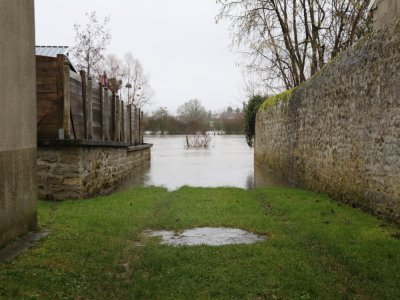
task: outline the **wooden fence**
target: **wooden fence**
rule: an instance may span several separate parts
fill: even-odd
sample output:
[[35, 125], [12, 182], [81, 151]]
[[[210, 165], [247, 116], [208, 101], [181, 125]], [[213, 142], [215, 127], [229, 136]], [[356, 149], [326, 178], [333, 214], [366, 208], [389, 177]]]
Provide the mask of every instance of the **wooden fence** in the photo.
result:
[[133, 146], [143, 144], [143, 133], [142, 126], [143, 112], [133, 105], [124, 103], [116, 94], [89, 77], [82, 70], [79, 75], [70, 69], [70, 63], [64, 55], [59, 55], [55, 58], [42, 56], [36, 56], [37, 86], [37, 116], [38, 140], [67, 140], [98, 141], [97, 145], [109, 144]]

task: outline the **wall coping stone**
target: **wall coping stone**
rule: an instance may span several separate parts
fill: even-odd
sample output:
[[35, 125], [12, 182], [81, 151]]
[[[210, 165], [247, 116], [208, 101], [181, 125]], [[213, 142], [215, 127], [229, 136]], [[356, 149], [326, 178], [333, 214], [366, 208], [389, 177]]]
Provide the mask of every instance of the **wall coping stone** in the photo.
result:
[[113, 147], [129, 147], [129, 143], [111, 141], [93, 140], [84, 139], [74, 140], [54, 140], [40, 139], [36, 142], [38, 146], [92, 146]]
[[150, 148], [154, 145], [150, 143], [146, 143], [142, 145], [132, 146], [128, 147], [128, 152], [130, 152], [146, 149]]

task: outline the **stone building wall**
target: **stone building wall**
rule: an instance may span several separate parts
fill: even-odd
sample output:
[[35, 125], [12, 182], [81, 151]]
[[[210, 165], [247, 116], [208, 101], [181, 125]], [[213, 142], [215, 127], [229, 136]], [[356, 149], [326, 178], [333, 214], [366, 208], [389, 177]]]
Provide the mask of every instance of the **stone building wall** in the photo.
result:
[[0, 248], [16, 237], [36, 228], [36, 140], [36, 112], [35, 65], [34, 4], [33, 0], [2, 0], [0, 4], [0, 80], [2, 88], [0, 95]]
[[400, 222], [400, 20], [396, 19], [391, 25], [382, 28], [347, 51], [342, 54], [306, 83], [282, 97], [273, 105], [277, 98], [268, 100], [257, 114], [255, 150], [255, 162], [279, 174], [300, 186], [316, 191], [325, 192], [339, 200]]
[[38, 148], [37, 165], [38, 195], [40, 199], [58, 200], [88, 198], [96, 195], [109, 193], [124, 179], [129, 175], [134, 172], [136, 168], [150, 161], [150, 145], [141, 145], [143, 146], [128, 147], [74, 146], [42, 146]]

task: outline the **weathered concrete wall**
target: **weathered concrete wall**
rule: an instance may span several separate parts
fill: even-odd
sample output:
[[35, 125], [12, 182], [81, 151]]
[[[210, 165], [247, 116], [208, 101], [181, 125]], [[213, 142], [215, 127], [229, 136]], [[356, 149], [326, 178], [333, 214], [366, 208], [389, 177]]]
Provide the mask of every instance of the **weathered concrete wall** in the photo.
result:
[[136, 168], [150, 161], [150, 145], [144, 145], [129, 148], [125, 147], [108, 147], [72, 146], [68, 147], [62, 146], [56, 146], [46, 147], [42, 146], [38, 148], [37, 172], [38, 184], [38, 195], [40, 199], [57, 200], [74, 199], [85, 198], [101, 194], [109, 193], [124, 179], [130, 174], [134, 172]]
[[34, 25], [34, 5], [33, 0], [1, 0], [0, 17], [0, 80], [2, 88], [0, 95], [0, 248], [12, 239], [36, 227], [36, 132], [36, 111]]
[[335, 198], [400, 222], [400, 19], [396, 19], [390, 26], [383, 28], [344, 53], [312, 79], [291, 93], [268, 100], [258, 114], [256, 123], [255, 162], [278, 173], [300, 186], [329, 194]]
[[376, 30], [390, 23], [396, 16], [400, 16], [400, 0], [376, 0], [374, 6], [373, 4], [374, 11], [373, 9], [374, 29]]

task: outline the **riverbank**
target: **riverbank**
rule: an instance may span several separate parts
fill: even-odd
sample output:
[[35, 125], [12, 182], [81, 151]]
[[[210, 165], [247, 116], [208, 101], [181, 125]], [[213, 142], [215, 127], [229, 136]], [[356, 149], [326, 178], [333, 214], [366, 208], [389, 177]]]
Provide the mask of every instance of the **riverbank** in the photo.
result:
[[[398, 238], [400, 229], [355, 209], [332, 201], [326, 196], [289, 188], [266, 188], [246, 191], [234, 188], [193, 188], [185, 187], [173, 192], [160, 188], [138, 188], [108, 196], [88, 200], [68, 201], [62, 203], [39, 202], [39, 222], [42, 230], [47, 230], [51, 233], [36, 246], [9, 263], [0, 263], [0, 299], [59, 299], [63, 298], [86, 299], [179, 299], [212, 298], [303, 298], [308, 299], [325, 298], [400, 299], [400, 242]], [[268, 237], [266, 241], [250, 245], [175, 247], [160, 245], [159, 239], [148, 237], [142, 233], [147, 229], [166, 229], [180, 231], [191, 227], [238, 227]]]

